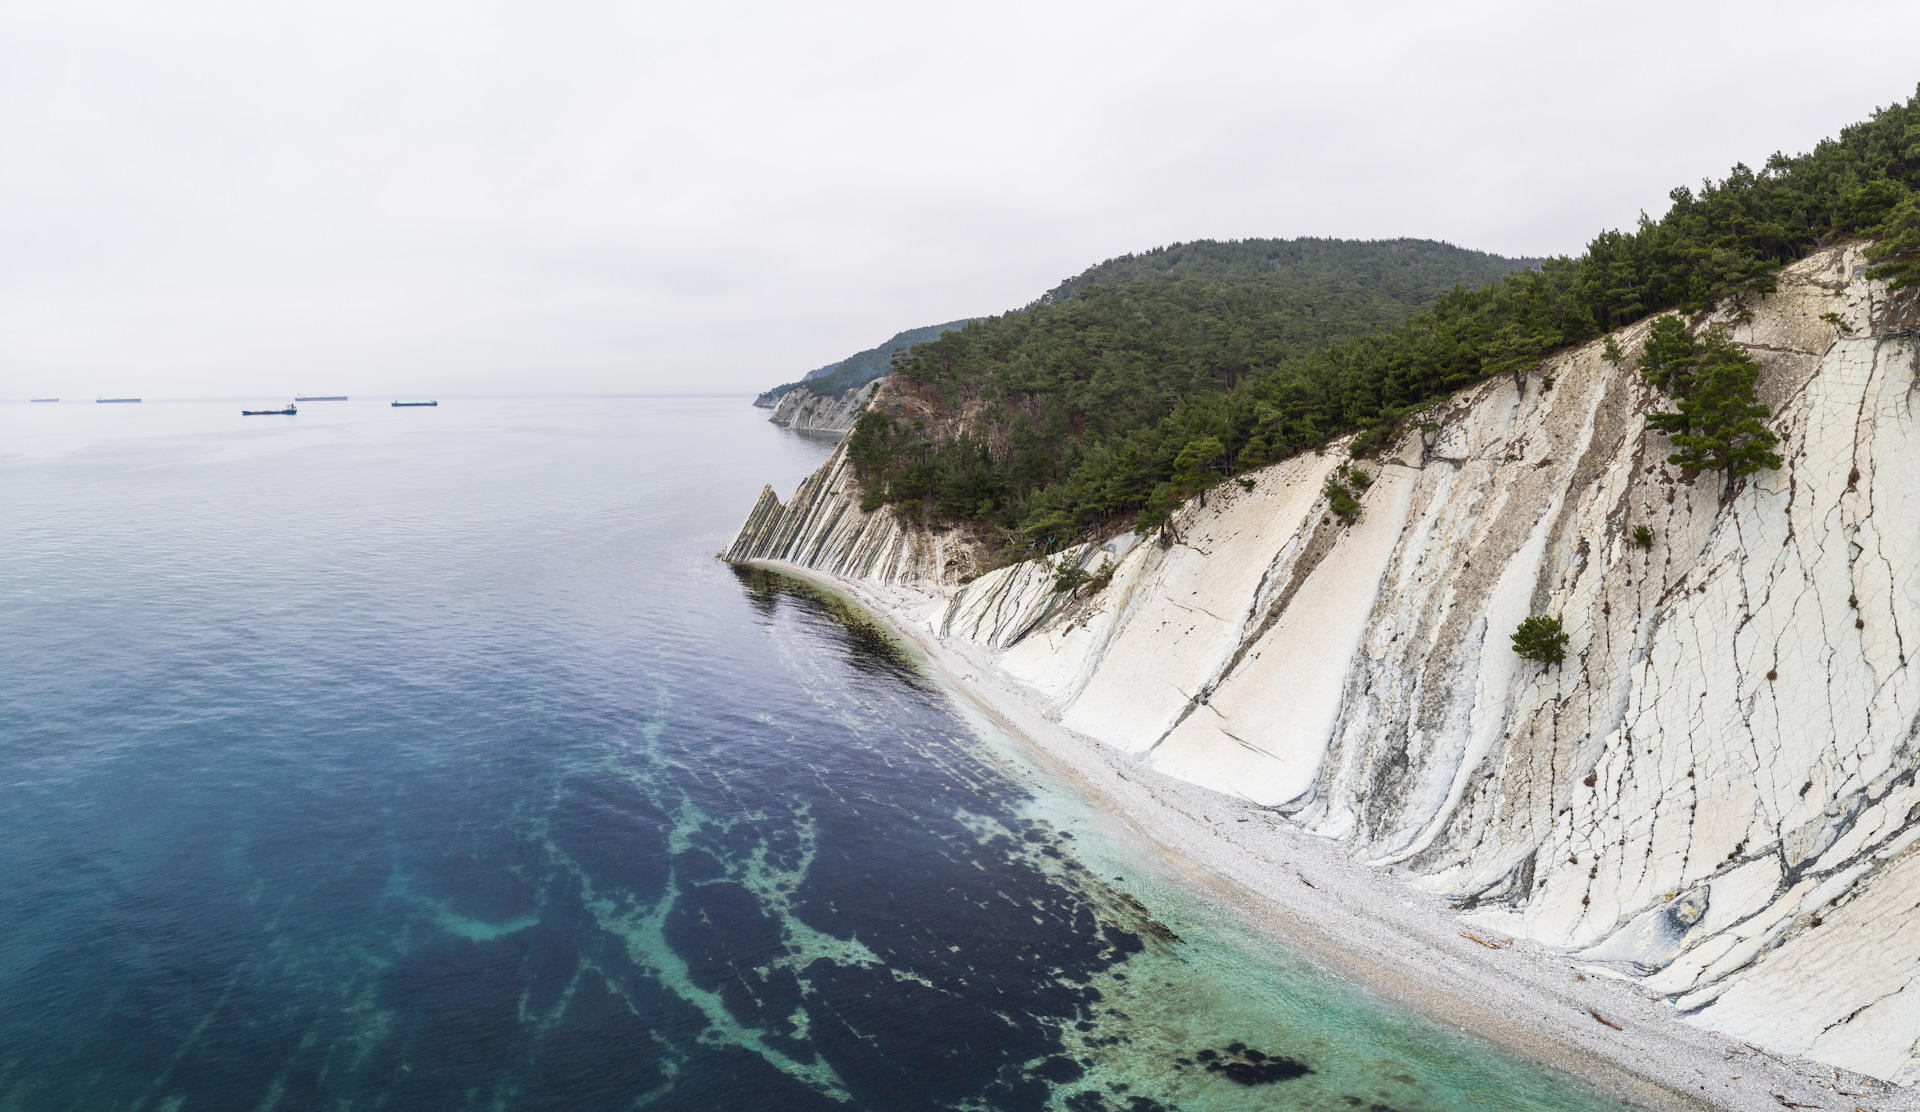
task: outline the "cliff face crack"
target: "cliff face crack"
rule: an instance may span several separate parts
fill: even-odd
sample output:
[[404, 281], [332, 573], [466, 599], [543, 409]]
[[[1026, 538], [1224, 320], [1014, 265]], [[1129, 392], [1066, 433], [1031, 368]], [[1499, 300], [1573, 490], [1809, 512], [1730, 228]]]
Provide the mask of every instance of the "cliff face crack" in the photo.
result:
[[[1052, 591], [1053, 569], [1031, 564], [995, 569], [964, 586], [941, 564], [966, 546], [858, 508], [857, 486], [838, 455], [785, 504], [765, 490], [727, 553], [734, 559], [788, 559], [921, 592], [929, 626], [998, 654], [999, 667], [1049, 700], [1062, 722], [1166, 773], [1271, 805], [1438, 894], [1506, 905], [1515, 931], [1565, 951], [1596, 955], [1732, 1035], [1782, 1052], [1833, 1055], [1879, 1076], [1920, 1080], [1909, 1060], [1920, 1025], [1920, 823], [1920, 674], [1907, 667], [1906, 634], [1920, 618], [1920, 492], [1905, 478], [1920, 466], [1919, 346], [1905, 330], [1920, 303], [1887, 301], [1856, 246], [1827, 249], [1784, 269], [1776, 292], [1708, 314], [1757, 356], [1784, 465], [1735, 485], [1666, 465], [1672, 443], [1644, 425], [1655, 395], [1634, 369], [1605, 362], [1598, 343], [1554, 357], [1550, 392], [1500, 376], [1465, 389], [1380, 458], [1363, 517], [1350, 531], [1327, 522], [1318, 494], [1333, 458], [1299, 456], [1256, 474], [1254, 492], [1223, 491], [1176, 514], [1178, 532], [1206, 549], [1111, 540], [1116, 567], [1107, 590], [1071, 601]], [[1556, 616], [1569, 638], [1566, 661], [1546, 671], [1514, 659], [1507, 638], [1527, 614]], [[1881, 332], [1836, 337], [1825, 313]], [[1645, 321], [1615, 334], [1622, 349], [1638, 350]], [[1099, 548], [1059, 557], [1097, 564]]]
[[[1339, 534], [1339, 528], [1323, 520], [1314, 526], [1309, 538], [1294, 561], [1287, 583], [1269, 605], [1258, 623], [1242, 636], [1232, 656], [1220, 671], [1217, 683], [1231, 677], [1250, 651], [1279, 621], [1303, 584], [1334, 546]], [[1263, 575], [1255, 594], [1256, 603], [1286, 553], [1284, 549]]]

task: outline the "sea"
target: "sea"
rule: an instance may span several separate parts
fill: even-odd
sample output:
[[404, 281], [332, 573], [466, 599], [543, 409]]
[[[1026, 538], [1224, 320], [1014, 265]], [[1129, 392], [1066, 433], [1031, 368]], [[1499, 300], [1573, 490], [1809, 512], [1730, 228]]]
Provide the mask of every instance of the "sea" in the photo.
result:
[[829, 1110], [1595, 1110], [1621, 1107], [1607, 1095], [1347, 985], [1188, 890], [1167, 864], [1001, 736], [961, 714], [886, 632], [837, 596], [716, 558], [765, 482], [784, 494], [831, 452], [831, 440], [776, 429], [741, 398], [442, 398], [439, 407], [394, 409], [383, 399], [304, 403], [296, 416], [241, 417], [239, 401], [0, 405], [0, 1110]]

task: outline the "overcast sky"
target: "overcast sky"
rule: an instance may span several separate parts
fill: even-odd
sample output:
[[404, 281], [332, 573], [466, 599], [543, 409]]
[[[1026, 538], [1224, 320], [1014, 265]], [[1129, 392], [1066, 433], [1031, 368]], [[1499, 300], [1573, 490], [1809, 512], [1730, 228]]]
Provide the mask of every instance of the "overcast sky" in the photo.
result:
[[0, 394], [280, 395], [290, 392], [753, 392], [922, 324], [1011, 309], [1099, 259], [1178, 240], [1267, 236], [1429, 237], [1510, 255], [1576, 253], [1595, 232], [1664, 211], [1669, 188], [1810, 145], [1915, 90], [1920, 5], [1909, 3], [1554, 5], [1537, 3], [827, 3], [405, 2], [7, 0], [0, 7]]

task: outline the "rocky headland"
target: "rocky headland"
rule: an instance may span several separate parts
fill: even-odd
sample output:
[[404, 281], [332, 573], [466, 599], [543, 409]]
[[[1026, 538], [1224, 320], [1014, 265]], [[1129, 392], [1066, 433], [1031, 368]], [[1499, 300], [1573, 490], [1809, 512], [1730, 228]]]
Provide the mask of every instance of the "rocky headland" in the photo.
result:
[[772, 405], [771, 422], [781, 427], [804, 431], [845, 432], [851, 429], [855, 417], [871, 398], [880, 384], [879, 379], [837, 394], [817, 394], [804, 383], [780, 396]]
[[[1736, 481], [1667, 464], [1669, 440], [1645, 420], [1661, 403], [1635, 366], [1648, 321], [1615, 334], [1625, 358], [1611, 361], [1599, 341], [1467, 388], [1423, 413], [1362, 469], [1372, 478], [1351, 525], [1331, 514], [1324, 491], [1346, 442], [1212, 486], [1146, 539], [1127, 533], [996, 571], [968, 535], [904, 525], [890, 510], [862, 511], [859, 484], [840, 452], [785, 502], [767, 489], [725, 555], [826, 577], [893, 619], [971, 696], [1118, 806], [1147, 834], [1210, 866], [1278, 915], [1311, 899], [1293, 862], [1315, 860], [1368, 926], [1335, 929], [1322, 949], [1392, 951], [1395, 939], [1465, 965], [1457, 992], [1521, 993], [1475, 1028], [1520, 1043], [1549, 1034], [1660, 1090], [1651, 1100], [1728, 1107], [1897, 1102], [1862, 1077], [1905, 1086], [1920, 1079], [1920, 682], [1904, 650], [1920, 633], [1920, 502], [1907, 463], [1920, 456], [1915, 302], [1870, 279], [1858, 245], [1824, 249], [1782, 271], [1776, 293], [1729, 300], [1707, 317], [1762, 362], [1759, 386], [1784, 465]], [[1516, 655], [1508, 636], [1527, 615], [1554, 616], [1569, 636], [1564, 662], [1544, 667]], [[1706, 1061], [1747, 1048], [1801, 1061], [1720, 1070], [1708, 1089]], [[1112, 563], [1102, 589], [1056, 590], [1063, 562], [1092, 571]], [[1432, 912], [1397, 910], [1394, 891]]]

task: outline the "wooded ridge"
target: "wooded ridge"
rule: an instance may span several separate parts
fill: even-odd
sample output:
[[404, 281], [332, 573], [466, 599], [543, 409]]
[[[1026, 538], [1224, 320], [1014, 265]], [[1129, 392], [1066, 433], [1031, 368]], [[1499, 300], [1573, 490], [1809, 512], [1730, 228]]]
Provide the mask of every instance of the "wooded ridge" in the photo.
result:
[[1775, 153], [1757, 170], [1737, 164], [1725, 179], [1672, 189], [1666, 215], [1596, 236], [1579, 257], [1554, 257], [1532, 265], [1415, 239], [1366, 244], [1329, 240], [1178, 244], [1102, 263], [1020, 310], [973, 322], [913, 347], [850, 435], [848, 450], [871, 509], [888, 503], [910, 523], [974, 524], [1015, 556], [1050, 551], [1131, 514], [1148, 529], [1202, 485], [1359, 431], [1358, 455], [1382, 443], [1425, 405], [1492, 374], [1528, 372], [1548, 355], [1667, 308], [1686, 314], [1769, 290], [1779, 268], [1835, 241], [1873, 235], [1876, 275], [1904, 286], [1920, 279], [1920, 97], [1887, 108], [1798, 157]]

